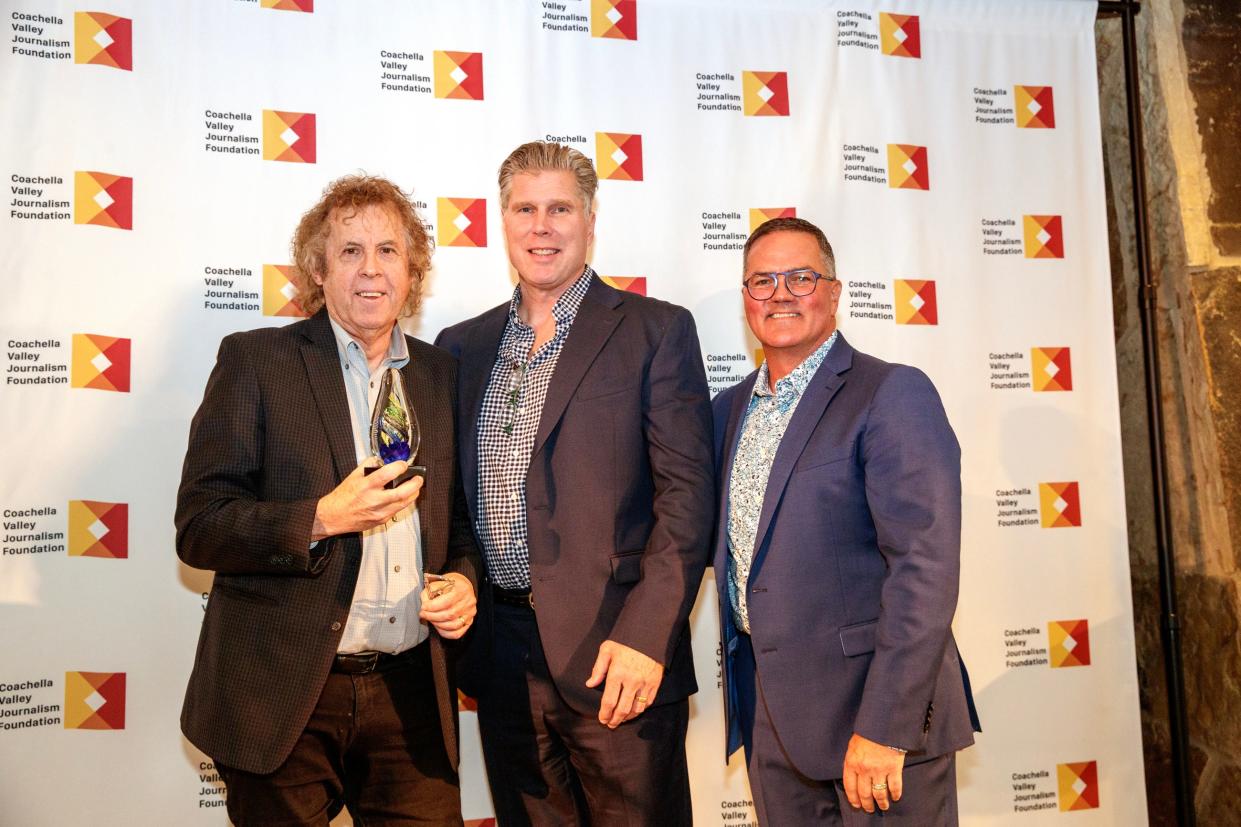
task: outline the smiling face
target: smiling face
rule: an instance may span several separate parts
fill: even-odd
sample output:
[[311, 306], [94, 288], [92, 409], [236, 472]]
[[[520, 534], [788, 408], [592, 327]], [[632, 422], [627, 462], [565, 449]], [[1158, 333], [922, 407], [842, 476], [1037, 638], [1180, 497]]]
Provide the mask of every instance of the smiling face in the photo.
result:
[[[742, 288], [746, 319], [753, 333], [763, 346], [773, 381], [788, 373], [819, 347], [835, 331], [835, 315], [841, 293], [841, 282], [819, 280], [813, 293], [801, 297], [790, 295], [782, 277], [772, 297], [763, 301], [755, 300]], [[746, 263], [745, 278], [758, 273], [786, 272], [797, 269], [812, 269], [824, 275], [832, 275], [815, 237], [806, 232], [778, 231], [761, 237], [751, 247]]]
[[524, 291], [544, 292], [550, 298], [557, 298], [583, 273], [589, 246], [593, 238], [595, 214], [586, 210], [574, 174], [565, 170], [518, 173], [512, 179], [508, 204], [503, 213], [503, 222], [510, 261], [518, 274]]
[[362, 344], [367, 345], [388, 337], [411, 288], [406, 241], [400, 223], [392, 211], [378, 205], [368, 205], [352, 213], [337, 209], [331, 213], [329, 234], [325, 245], [326, 273], [314, 275], [315, 282], [323, 287], [325, 303], [330, 317]]

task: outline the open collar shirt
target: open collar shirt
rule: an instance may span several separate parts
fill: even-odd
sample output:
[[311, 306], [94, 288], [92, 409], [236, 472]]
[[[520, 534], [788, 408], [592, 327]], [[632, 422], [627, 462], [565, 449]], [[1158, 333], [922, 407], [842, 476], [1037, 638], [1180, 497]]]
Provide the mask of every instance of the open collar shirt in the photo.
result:
[[[362, 560], [348, 617], [338, 650], [341, 654], [371, 651], [398, 653], [419, 644], [428, 638], [428, 627], [419, 618], [422, 583], [422, 554], [419, 516], [415, 504], [384, 523], [362, 532]], [[380, 365], [372, 372], [363, 349], [333, 318], [331, 325], [335, 336], [348, 403], [356, 458], [359, 463], [371, 454], [370, 426], [384, 371], [404, 368], [410, 358], [404, 334], [399, 325], [394, 324], [389, 349]], [[411, 418], [415, 415], [407, 400], [402, 399]]]
[[734, 624], [741, 632], [750, 633], [746, 591], [755, 549], [757, 532], [769, 477], [776, 454], [791, 419], [807, 387], [838, 337], [835, 330], [827, 340], [791, 372], [777, 382], [772, 391], [767, 361], [760, 367], [744, 419], [729, 481], [727, 525], [729, 550], [728, 587]]
[[479, 511], [476, 527], [491, 582], [505, 589], [528, 590], [530, 583], [526, 498], [526, 477], [549, 384], [578, 310], [595, 276], [588, 265], [581, 276], [560, 296], [552, 310], [556, 328], [552, 337], [534, 352], [535, 331], [519, 317], [522, 295], [520, 284], [514, 291], [505, 327], [483, 399], [477, 435], [479, 463], [478, 488]]

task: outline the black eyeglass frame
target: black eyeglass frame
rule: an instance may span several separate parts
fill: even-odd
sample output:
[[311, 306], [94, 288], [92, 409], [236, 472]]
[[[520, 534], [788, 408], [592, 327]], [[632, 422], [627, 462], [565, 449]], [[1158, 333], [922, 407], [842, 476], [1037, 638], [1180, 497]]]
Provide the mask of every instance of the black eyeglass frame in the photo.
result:
[[[808, 268], [798, 268], [798, 269], [782, 272], [756, 273], [743, 280], [742, 285], [751, 298], [757, 301], [766, 301], [773, 297], [778, 287], [779, 280], [783, 278], [786, 290], [795, 297], [803, 297], [814, 293], [820, 280], [831, 282], [837, 281], [835, 276], [826, 276]], [[814, 276], [809, 288], [801, 292], [794, 288], [787, 278], [791, 275], [803, 276], [808, 274]], [[772, 279], [770, 291], [763, 295], [757, 295], [750, 282], [757, 278], [768, 278]]]

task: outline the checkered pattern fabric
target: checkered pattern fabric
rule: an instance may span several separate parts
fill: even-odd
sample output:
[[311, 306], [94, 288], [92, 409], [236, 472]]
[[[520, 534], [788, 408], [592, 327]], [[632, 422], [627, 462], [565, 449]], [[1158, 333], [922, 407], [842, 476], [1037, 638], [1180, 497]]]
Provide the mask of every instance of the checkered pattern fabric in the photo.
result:
[[581, 277], [559, 298], [554, 307], [555, 334], [533, 354], [535, 331], [517, 316], [521, 301], [520, 284], [514, 291], [504, 332], [484, 395], [477, 432], [479, 461], [477, 534], [485, 556], [491, 581], [502, 588], [528, 589], [530, 582], [526, 504], [526, 476], [546, 395], [563, 346], [582, 301], [595, 275], [588, 266]]

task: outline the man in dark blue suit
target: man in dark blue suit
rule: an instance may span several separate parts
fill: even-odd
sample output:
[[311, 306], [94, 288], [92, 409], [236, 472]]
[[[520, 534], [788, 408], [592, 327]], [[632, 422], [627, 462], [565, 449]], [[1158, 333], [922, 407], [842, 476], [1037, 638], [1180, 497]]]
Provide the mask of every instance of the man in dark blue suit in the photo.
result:
[[770, 220], [755, 230], [745, 246], [743, 294], [747, 322], [766, 352], [761, 369], [714, 399], [720, 503], [714, 562], [721, 612], [729, 754], [743, 744], [757, 816], [763, 825], [823, 823], [856, 824], [878, 816], [921, 827], [957, 824], [955, 752], [971, 744], [978, 724], [966, 674], [950, 628], [958, 593], [961, 498], [959, 447], [934, 386], [921, 371], [859, 353], [834, 327], [841, 290], [831, 247], [820, 228], [800, 218]]

